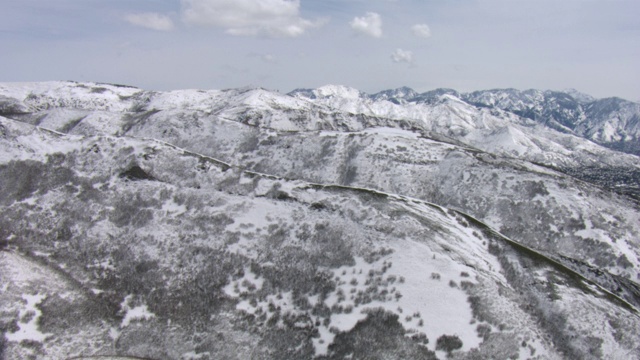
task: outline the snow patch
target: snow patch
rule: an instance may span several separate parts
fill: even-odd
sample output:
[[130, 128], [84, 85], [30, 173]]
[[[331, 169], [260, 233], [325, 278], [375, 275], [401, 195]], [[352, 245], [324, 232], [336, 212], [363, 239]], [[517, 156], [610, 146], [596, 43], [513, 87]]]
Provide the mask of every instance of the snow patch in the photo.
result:
[[43, 294], [39, 294], [33, 295], [23, 294], [22, 297], [26, 302], [25, 307], [19, 311], [19, 320], [17, 324], [19, 328], [17, 332], [5, 334], [7, 340], [13, 342], [20, 342], [26, 340], [38, 342], [44, 342], [47, 337], [54, 334], [42, 333], [39, 329], [38, 322], [42, 312], [37, 307], [47, 296]]
[[187, 208], [183, 203], [182, 205], [175, 202], [174, 199], [170, 199], [164, 203], [163, 204], [161, 211], [165, 212], [165, 216], [167, 214], [172, 214], [173, 216], [177, 216], [183, 214], [187, 212]]
[[148, 320], [156, 316], [148, 310], [148, 309], [146, 304], [139, 305], [132, 308], [129, 304], [133, 299], [133, 295], [127, 295], [124, 299], [120, 305], [121, 311], [125, 313], [125, 315], [119, 328], [124, 328], [128, 326], [132, 321], [137, 320]]
[[361, 98], [362, 93], [357, 89], [341, 85], [325, 85], [314, 90], [313, 93], [319, 98], [338, 97], [338, 98], [355, 100]]

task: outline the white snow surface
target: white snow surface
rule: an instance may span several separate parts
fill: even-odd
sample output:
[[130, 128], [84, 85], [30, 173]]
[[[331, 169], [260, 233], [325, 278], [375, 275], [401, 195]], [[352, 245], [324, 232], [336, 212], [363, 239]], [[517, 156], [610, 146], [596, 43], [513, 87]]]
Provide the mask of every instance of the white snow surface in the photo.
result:
[[[473, 317], [467, 299], [466, 293], [460, 289], [451, 287], [448, 282], [452, 280], [459, 284], [461, 278], [460, 273], [469, 270], [469, 268], [444, 257], [437, 256], [426, 244], [410, 240], [393, 243], [394, 252], [384, 260], [392, 265], [387, 275], [405, 278], [402, 283], [398, 281], [394, 285], [402, 297], [384, 302], [375, 301], [357, 308], [352, 314], [340, 314], [332, 316], [331, 326], [335, 326], [341, 331], [349, 331], [360, 320], [364, 319], [367, 314], [362, 312], [367, 309], [382, 308], [399, 315], [401, 324], [410, 332], [425, 333], [430, 341], [429, 348], [435, 351], [435, 340], [442, 335], [458, 335], [463, 342], [465, 351], [478, 346], [481, 341], [475, 330], [475, 325], [470, 324]], [[352, 288], [364, 291], [368, 273], [381, 263], [368, 264], [358, 257], [355, 267], [345, 267], [334, 270], [334, 275], [339, 276], [345, 270], [347, 274], [344, 279], [348, 283], [340, 287], [349, 295]], [[320, 344], [315, 340], [317, 355], [326, 352], [326, 346], [331, 343], [332, 337], [327, 330], [324, 334], [325, 344]], [[327, 300], [327, 305], [331, 306], [337, 301], [335, 295]], [[349, 286], [349, 282], [355, 278], [360, 286]], [[354, 304], [347, 299], [345, 306]], [[363, 270], [361, 275], [358, 270]]]
[[[404, 122], [410, 121], [427, 130], [451, 137], [483, 150], [500, 155], [521, 157], [527, 160], [557, 165], [580, 165], [587, 159], [612, 165], [640, 167], [637, 157], [609, 150], [578, 136], [558, 132], [530, 120], [499, 109], [523, 110], [532, 103], [542, 107], [544, 93], [536, 90], [518, 91], [511, 89], [490, 91], [464, 95], [467, 100], [499, 107], [491, 109], [473, 106], [450, 94], [440, 95], [435, 103], [407, 102], [396, 104], [382, 98], [374, 100], [359, 90], [339, 85], [327, 85], [311, 91], [315, 98], [299, 94], [290, 96], [259, 88], [223, 90], [179, 90], [167, 92], [145, 92], [139, 89], [106, 84], [63, 82], [46, 82], [42, 83], [0, 83], [0, 96], [17, 99], [25, 109], [33, 111], [48, 109], [49, 113], [42, 123], [52, 129], [60, 128], [65, 118], [70, 121], [82, 117], [81, 111], [99, 111], [117, 114], [129, 112], [140, 104], [145, 110], [180, 111], [196, 111], [232, 121], [255, 115], [250, 124], [285, 131], [312, 130], [334, 126], [325, 115], [342, 113], [339, 117], [350, 126], [356, 125], [351, 116], [358, 114]], [[575, 131], [597, 141], [614, 141], [633, 138], [640, 129], [640, 125], [633, 125], [633, 114], [640, 109], [636, 103], [626, 104], [600, 124], [580, 123]], [[109, 115], [92, 115], [82, 120], [75, 132], [81, 134], [89, 129], [115, 134], [116, 128], [105, 125]], [[64, 111], [57, 112], [51, 109], [63, 107]]]
[[[365, 309], [382, 308], [400, 315], [400, 321], [407, 330], [428, 335], [430, 349], [434, 349], [436, 339], [441, 335], [458, 335], [463, 341], [465, 351], [478, 346], [481, 340], [476, 334], [466, 293], [457, 287], [463, 281], [475, 282], [492, 281], [502, 284], [507, 283], [497, 270], [501, 266], [469, 229], [460, 226], [424, 203], [388, 193], [392, 200], [452, 232], [427, 239], [406, 239], [385, 245], [395, 251], [370, 264], [357, 256], [355, 265], [331, 270], [341, 285], [325, 301], [326, 305], [354, 306], [351, 313], [331, 314], [331, 324], [319, 326], [321, 338], [313, 340], [317, 355], [326, 354], [335, 334], [330, 330], [347, 331], [366, 316]], [[607, 150], [571, 135], [553, 133], [547, 129], [524, 122], [506, 125], [503, 119], [463, 103], [457, 98], [447, 95], [434, 108], [413, 104], [401, 106], [386, 101], [373, 103], [360, 97], [353, 89], [327, 87], [325, 96], [317, 101], [323, 106], [339, 106], [344, 110], [397, 119], [416, 119], [438, 131], [446, 129], [450, 135], [493, 153], [549, 160], [559, 163], [572, 161], [575, 152], [610, 155]], [[260, 110], [284, 107], [291, 109], [309, 109], [311, 102], [256, 89], [248, 91], [208, 91], [190, 90], [155, 94], [150, 101], [150, 109], [192, 109], [213, 113], [232, 97], [240, 103], [237, 111], [251, 108]], [[81, 99], [72, 110], [58, 110], [45, 120], [47, 127], [60, 128], [66, 116], [82, 116], [84, 109], [97, 109], [96, 123], [108, 122], [113, 111], [126, 111], [127, 106], [110, 106], [105, 103], [114, 99], [126, 103], [121, 97], [137, 95], [138, 89], [105, 86], [105, 90], [93, 92], [82, 87], [69, 92], [66, 96]], [[260, 180], [251, 200], [234, 204], [233, 223], [225, 230], [246, 233], [267, 226], [286, 214], [287, 208], [260, 197], [272, 190], [274, 181]], [[52, 141], [49, 133], [38, 129], [30, 131], [3, 118], [1, 124], [9, 124], [16, 135], [16, 141], [27, 153], [10, 150], [0, 156], [0, 161], [5, 162], [19, 157], [36, 158], [54, 152], [70, 152], [81, 148], [83, 137], [66, 135], [66, 141]], [[353, 291], [365, 290], [369, 271], [378, 272], [389, 264], [393, 264], [386, 271], [375, 275], [387, 279], [393, 275], [397, 278], [389, 287], [389, 299], [357, 305], [350, 297]], [[25, 307], [20, 311], [21, 317], [30, 311], [34, 314], [29, 321], [19, 323], [20, 330], [12, 336], [43, 340], [49, 334], [41, 334], [34, 319], [41, 315], [36, 306], [45, 299], [46, 295], [24, 295]], [[414, 141], [419, 137], [415, 132], [389, 127], [375, 127], [352, 134], [379, 135], [378, 143], [393, 146], [399, 141]], [[297, 312], [290, 293], [270, 296], [255, 306], [244, 300], [238, 303], [236, 309], [255, 314], [257, 310], [266, 311], [270, 302], [284, 311]], [[251, 292], [262, 287], [262, 279], [245, 268], [244, 277], [233, 281], [223, 290], [228, 297], [237, 297], [244, 292]], [[132, 296], [127, 296], [121, 305], [124, 316], [121, 327], [126, 327], [133, 321], [150, 319], [154, 317], [145, 304], [136, 302]], [[0, 87], [0, 94], [21, 94], [25, 99], [31, 94], [65, 94], [65, 82], [13, 88]], [[268, 125], [281, 130], [301, 130], [286, 114], [277, 113], [269, 118]], [[298, 190], [296, 182], [285, 182], [283, 190], [313, 203], [323, 197], [310, 190]], [[610, 240], [603, 231], [589, 224], [575, 235]], [[187, 212], [186, 207], [169, 200], [162, 205], [161, 211], [178, 216]], [[241, 237], [240, 241], [228, 247], [231, 252], [248, 253], [254, 244]], [[131, 144], [137, 156], [142, 156], [144, 141], [133, 139], [111, 140]], [[626, 240], [619, 239], [616, 246], [629, 257], [638, 253]], [[604, 349], [613, 354], [614, 338], [605, 338]], [[32, 275], [20, 270], [15, 276], [16, 284]], [[544, 354], [544, 345], [533, 340], [528, 343]], [[562, 290], [569, 300], [583, 296]], [[463, 181], [472, 181], [470, 173], [461, 173]], [[589, 324], [597, 324], [607, 319], [590, 319]], [[252, 180], [246, 176], [240, 184], [249, 184]], [[582, 204], [582, 198], [564, 200]], [[338, 291], [342, 291], [346, 298], [339, 301]], [[333, 132], [323, 131], [319, 135], [332, 136]], [[604, 326], [603, 336], [612, 331]], [[34, 102], [27, 105], [37, 107], [43, 104]], [[97, 263], [96, 266], [107, 267], [109, 263]], [[611, 221], [616, 219], [605, 212]]]
[[313, 92], [317, 97], [322, 98], [340, 98], [354, 100], [361, 99], [363, 94], [359, 90], [347, 86], [339, 85], [325, 85], [314, 90]]
[[[400, 240], [386, 245], [392, 252], [371, 264], [356, 256], [356, 265], [330, 269], [339, 286], [322, 302], [330, 308], [338, 306], [352, 310], [332, 313], [330, 323], [318, 326], [320, 337], [312, 339], [317, 355], [326, 355], [337, 331], [349, 331], [361, 320], [366, 318], [368, 310], [381, 308], [399, 315], [399, 320], [410, 334], [424, 333], [430, 341], [428, 347], [435, 351], [435, 340], [442, 335], [458, 335], [463, 342], [465, 351], [480, 345], [482, 339], [478, 337], [467, 295], [461, 288], [463, 280], [474, 284], [476, 276], [485, 277], [501, 267], [495, 258], [489, 254], [479, 238], [474, 237], [471, 230], [457, 226], [448, 218], [422, 202], [413, 202], [403, 197], [389, 194], [392, 199], [404, 204], [411, 211], [418, 212], [435, 223], [439, 223], [450, 229], [460, 229], [446, 235], [439, 235], [431, 239], [410, 239]], [[282, 314], [305, 314], [302, 310], [296, 308], [290, 292], [271, 296], [253, 305], [247, 300], [238, 301], [236, 309], [254, 315], [269, 313], [269, 303], [272, 308], [280, 307]], [[244, 277], [229, 283], [224, 290], [227, 295], [234, 298], [245, 292], [257, 291], [262, 285], [260, 279], [246, 269]], [[355, 301], [358, 295], [365, 293], [374, 280], [388, 293], [381, 299], [360, 303]], [[316, 191], [302, 192], [293, 190], [297, 197], [317, 197]], [[250, 216], [256, 221], [268, 216], [268, 212]], [[312, 305], [321, 300], [315, 296], [308, 299]], [[443, 248], [449, 249], [444, 256]]]
[[123, 301], [120, 306], [121, 310], [125, 314], [121, 323], [120, 328], [124, 328], [128, 326], [133, 321], [148, 320], [156, 316], [152, 313], [148, 309], [146, 304], [142, 304], [135, 306], [131, 306], [131, 302], [133, 301], [134, 297], [133, 295], [128, 295]]
[[34, 110], [48, 109], [52, 106], [66, 107], [71, 109], [100, 110], [122, 112], [129, 110], [132, 104], [128, 99], [143, 90], [131, 87], [114, 86], [109, 84], [83, 83], [53, 81], [51, 82], [19, 83], [0, 83], [0, 95], [20, 100], [28, 108]]
[[[20, 342], [26, 340], [41, 342], [45, 341], [46, 338], [53, 334], [44, 334], [39, 330], [38, 321], [42, 313], [37, 307], [47, 296], [43, 294], [37, 294], [33, 295], [27, 294], [23, 294], [22, 297], [26, 303], [23, 309], [20, 310], [19, 317], [20, 320], [17, 324], [20, 329], [15, 332], [9, 332], [5, 334], [8, 341], [15, 342]], [[29, 320], [24, 321], [25, 317]]]

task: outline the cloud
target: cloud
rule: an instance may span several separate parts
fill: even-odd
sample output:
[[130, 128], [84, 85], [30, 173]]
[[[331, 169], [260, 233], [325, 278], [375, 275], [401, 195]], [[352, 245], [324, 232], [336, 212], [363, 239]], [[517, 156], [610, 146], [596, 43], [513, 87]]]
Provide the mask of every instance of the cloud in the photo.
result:
[[149, 29], [160, 31], [171, 31], [174, 27], [173, 21], [168, 16], [156, 13], [141, 13], [137, 14], [128, 14], [123, 18], [132, 25], [143, 27]]
[[400, 63], [404, 62], [409, 64], [413, 63], [413, 54], [411, 51], [399, 49], [396, 49], [391, 55], [391, 59], [396, 63]]
[[183, 20], [189, 24], [203, 26], [211, 26], [225, 28], [228, 34], [242, 36], [253, 36], [263, 34], [274, 37], [296, 37], [302, 35], [309, 29], [324, 24], [323, 20], [313, 21], [299, 17], [300, 0], [182, 0], [182, 12]]
[[261, 59], [265, 62], [271, 63], [276, 61], [274, 60], [276, 60], [274, 56], [270, 54], [266, 54], [262, 56], [261, 55]]
[[356, 32], [376, 38], [380, 38], [382, 35], [382, 24], [381, 17], [379, 14], [372, 12], [368, 12], [362, 17], [355, 17], [350, 23], [351, 28]]
[[274, 63], [276, 62], [276, 58], [274, 55], [270, 54], [265, 54], [252, 52], [246, 56], [253, 58], [257, 58], [261, 60], [266, 63]]
[[431, 37], [431, 31], [428, 25], [426, 24], [416, 24], [411, 27], [413, 34], [417, 37], [423, 38], [427, 38]]

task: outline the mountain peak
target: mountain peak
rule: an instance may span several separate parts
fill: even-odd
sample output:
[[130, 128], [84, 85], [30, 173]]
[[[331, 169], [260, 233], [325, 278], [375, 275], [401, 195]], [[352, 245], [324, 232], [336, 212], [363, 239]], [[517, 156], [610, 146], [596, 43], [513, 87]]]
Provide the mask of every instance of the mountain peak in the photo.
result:
[[581, 92], [575, 89], [571, 88], [567, 89], [561, 91], [571, 96], [577, 101], [583, 104], [589, 103], [594, 101], [597, 99], [592, 96]]
[[334, 85], [328, 84], [315, 89], [303, 88], [298, 88], [288, 93], [289, 96], [300, 98], [313, 99], [311, 100], [330, 98], [342, 98], [352, 100], [360, 99], [368, 96], [367, 94], [357, 89], [348, 86], [340, 85]]
[[350, 87], [342, 85], [325, 85], [318, 88], [313, 91], [318, 98], [338, 97], [346, 99], [357, 99], [361, 98], [366, 95], [366, 94], [357, 89]]
[[410, 100], [419, 94], [410, 87], [403, 86], [395, 89], [390, 89], [379, 92], [371, 96], [372, 99], [377, 100], [399, 99], [403, 99]]

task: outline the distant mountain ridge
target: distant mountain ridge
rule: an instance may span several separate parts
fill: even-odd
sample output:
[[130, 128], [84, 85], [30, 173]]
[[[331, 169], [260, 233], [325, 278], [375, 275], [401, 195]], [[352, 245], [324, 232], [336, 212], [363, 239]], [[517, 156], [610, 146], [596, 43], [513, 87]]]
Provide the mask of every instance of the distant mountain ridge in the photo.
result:
[[[386, 90], [370, 95], [361, 92], [361, 98], [377, 101], [385, 100], [399, 105], [408, 104], [435, 104], [442, 95], [450, 95], [474, 106], [500, 109], [540, 123], [559, 131], [575, 134], [607, 147], [636, 155], [640, 155], [640, 104], [616, 97], [599, 99], [572, 89], [562, 91], [501, 89], [484, 90], [462, 93], [452, 89], [441, 88], [419, 93], [408, 87]], [[288, 94], [292, 96], [316, 99], [331, 96], [337, 97], [347, 92], [347, 87], [328, 85], [317, 90], [305, 89], [296, 89]], [[338, 93], [335, 89], [342, 89]]]

